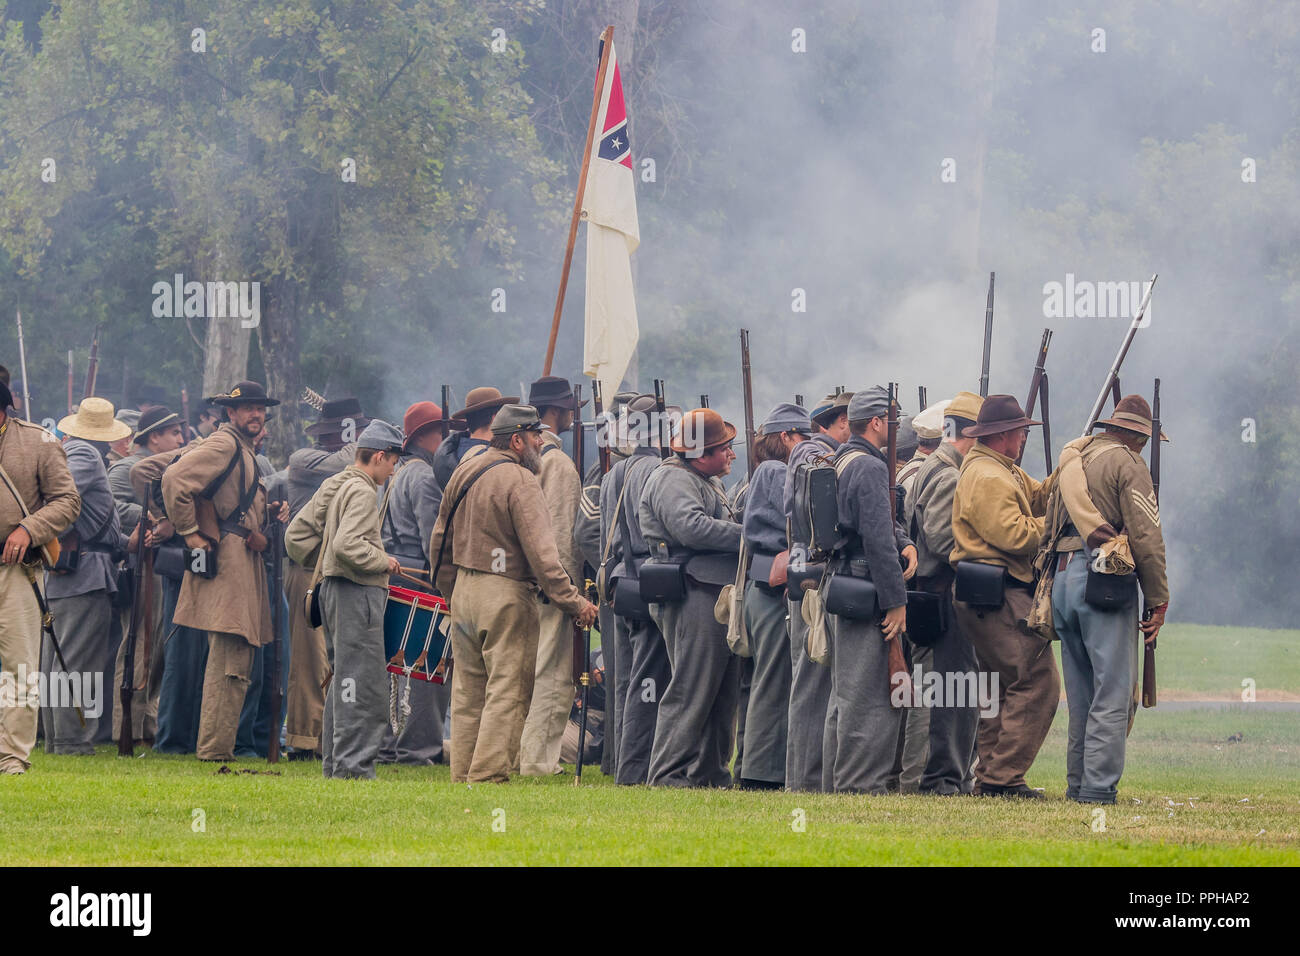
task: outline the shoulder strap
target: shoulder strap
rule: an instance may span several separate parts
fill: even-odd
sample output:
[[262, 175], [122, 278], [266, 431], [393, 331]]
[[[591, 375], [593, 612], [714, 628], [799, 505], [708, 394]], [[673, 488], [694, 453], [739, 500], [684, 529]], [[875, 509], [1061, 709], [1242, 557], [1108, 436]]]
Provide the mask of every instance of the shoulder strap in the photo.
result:
[[438, 555], [430, 576], [430, 583], [436, 589], [438, 576], [445, 552], [446, 543], [452, 529], [452, 523], [456, 512], [474, 483], [489, 470], [498, 465], [513, 461], [508, 458], [501, 458], [486, 465], [468, 479], [450, 508], [444, 528], [443, 540], [440, 544]]
[[[242, 448], [236, 439], [236, 447], [234, 456], [220, 474], [209, 483], [198, 495], [211, 500], [237, 465], [242, 465]], [[242, 487], [242, 472], [241, 474], [241, 491]]]
[[[631, 544], [630, 525], [627, 519], [627, 510], [623, 507], [627, 490], [627, 472], [631, 466], [630, 462], [624, 468], [621, 478], [620, 489], [611, 526], [616, 522], [622, 530], [625, 566], [631, 566]], [[611, 533], [607, 540], [605, 552], [602, 556], [602, 567], [608, 559], [612, 544], [613, 537]]]
[[852, 450], [847, 454], [837, 459], [834, 463], [834, 469], [838, 478], [842, 475], [844, 470], [850, 462], [865, 455], [865, 452], [858, 450]]
[[[398, 473], [406, 466], [407, 462], [401, 460], [389, 479], [381, 501], [380, 510], [381, 540], [382, 540], [385, 526], [389, 526], [390, 519], [389, 508], [391, 495], [395, 488], [395, 484]], [[393, 540], [396, 540], [396, 532], [393, 528]]]
[[[4, 467], [0, 463], [0, 478], [17, 502], [25, 518], [30, 517], [31, 513]], [[40, 545], [39, 549], [43, 558], [50, 568], [55, 564], [47, 545]]]
[[954, 464], [945, 458], [939, 458], [943, 465], [932, 469], [925, 477], [924, 481], [920, 483], [916, 490], [915, 505], [910, 527], [910, 536], [914, 542], [918, 540], [918, 535], [920, 528], [917, 518], [917, 514], [922, 511], [922, 497], [925, 491], [930, 485], [937, 474], [946, 468], [957, 468]]

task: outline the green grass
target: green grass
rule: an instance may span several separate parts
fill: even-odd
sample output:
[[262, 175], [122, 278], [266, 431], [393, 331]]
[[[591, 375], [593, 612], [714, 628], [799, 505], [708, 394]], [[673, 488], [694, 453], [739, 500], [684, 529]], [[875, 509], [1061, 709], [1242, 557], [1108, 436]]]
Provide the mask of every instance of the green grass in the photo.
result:
[[[1130, 741], [1119, 805], [1106, 808], [1106, 830], [1093, 831], [1093, 808], [1063, 800], [1065, 714], [1062, 710], [1028, 779], [1051, 798], [1039, 804], [970, 798], [892, 797], [621, 788], [589, 768], [577, 790], [571, 776], [469, 787], [451, 784], [447, 768], [381, 767], [378, 781], [324, 781], [318, 764], [281, 762], [270, 775], [265, 761], [239, 761], [225, 774], [192, 758], [150, 754], [121, 760], [110, 747], [85, 758], [35, 755], [33, 770], [22, 777], [0, 777], [0, 821], [7, 864], [65, 865], [516, 864], [819, 864], [1300, 865], [1300, 712], [1268, 712], [1242, 705], [1228, 710], [1141, 710]], [[1161, 687], [1185, 697], [1239, 696], [1240, 676], [1254, 676], [1259, 688], [1298, 689], [1294, 632], [1172, 627], [1161, 637]]]

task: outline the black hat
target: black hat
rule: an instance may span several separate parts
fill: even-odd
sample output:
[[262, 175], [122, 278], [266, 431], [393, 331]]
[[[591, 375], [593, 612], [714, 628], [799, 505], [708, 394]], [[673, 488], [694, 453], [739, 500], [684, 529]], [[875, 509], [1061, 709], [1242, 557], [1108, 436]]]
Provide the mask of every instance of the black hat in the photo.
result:
[[255, 404], [270, 407], [279, 405], [280, 401], [268, 397], [262, 384], [251, 381], [241, 381], [228, 393], [213, 397], [212, 402], [228, 407], [235, 407], [246, 404]]
[[13, 406], [13, 396], [7, 384], [0, 382], [0, 411], [4, 411]]
[[357, 398], [351, 396], [323, 402], [320, 420], [305, 429], [305, 433], [311, 438], [340, 432], [344, 422], [350, 420], [357, 434], [372, 421], [364, 414], [361, 404]]
[[585, 400], [579, 404], [575, 404], [575, 398], [572, 386], [568, 380], [557, 376], [544, 376], [530, 385], [528, 403], [536, 408], [551, 406], [575, 410], [587, 404]]
[[160, 428], [180, 423], [177, 414], [164, 407], [159, 406], [141, 414], [137, 424], [133, 440], [133, 444], [145, 444], [148, 434]]

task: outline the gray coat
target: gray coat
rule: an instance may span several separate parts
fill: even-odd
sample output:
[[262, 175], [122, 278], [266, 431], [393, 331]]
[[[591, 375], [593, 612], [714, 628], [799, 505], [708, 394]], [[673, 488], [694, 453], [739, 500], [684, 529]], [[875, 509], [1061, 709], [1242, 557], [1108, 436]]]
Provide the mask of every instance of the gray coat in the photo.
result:
[[[624, 564], [629, 557], [638, 560], [648, 557], [649, 549], [641, 532], [639, 520], [639, 508], [646, 481], [660, 463], [658, 449], [645, 447], [639, 449], [630, 457], [616, 463], [602, 483], [600, 505], [602, 551], [608, 537], [612, 535], [614, 540], [610, 548], [611, 560]], [[623, 496], [622, 508], [631, 542], [630, 549], [624, 539], [621, 521], [611, 527], [619, 494]]]
[[300, 449], [290, 454], [287, 479], [287, 489], [291, 521], [311, 498], [326, 479], [341, 472], [355, 460], [356, 443], [350, 443], [337, 451], [331, 452], [315, 447]]
[[[642, 492], [638, 510], [639, 524], [652, 558], [691, 553], [739, 552], [742, 530], [726, 504], [723, 486], [717, 478], [705, 478], [681, 459], [675, 457], [665, 460], [651, 471]], [[722, 585], [735, 579], [735, 560], [731, 559], [729, 575], [724, 561], [697, 561], [687, 567], [688, 574], [707, 584]]]
[[109, 551], [115, 548], [125, 548], [125, 539], [122, 534], [115, 501], [109, 488], [107, 472], [99, 451], [94, 445], [81, 439], [70, 438], [63, 444], [69, 469], [81, 500], [81, 511], [72, 528], [80, 537], [82, 550], [78, 569], [70, 574], [47, 574], [46, 596], [52, 599], [77, 596], [102, 589], [111, 595], [116, 593], [116, 570]]
[[769, 553], [779, 553], [787, 548], [786, 534], [787, 530], [783, 499], [787, 468], [786, 463], [778, 460], [768, 460], [759, 464], [755, 470], [746, 492], [743, 524], [744, 536], [751, 549]]
[[917, 530], [915, 541], [918, 551], [918, 576], [931, 577], [948, 568], [948, 558], [954, 547], [952, 524], [953, 503], [963, 455], [950, 443], [945, 442], [921, 465], [905, 501], [905, 516], [910, 530], [914, 522]]
[[137, 496], [130, 479], [130, 468], [147, 456], [138, 452], [121, 459], [107, 469], [107, 478], [110, 490], [114, 498], [121, 530], [129, 534], [139, 522], [143, 504]]
[[431, 564], [433, 557], [426, 554], [426, 548], [432, 534], [442, 499], [442, 489], [435, 476], [433, 465], [433, 455], [418, 447], [413, 454], [391, 478], [388, 491], [388, 508], [383, 520], [381, 529], [385, 551], [392, 555], [423, 559]]
[[883, 454], [863, 438], [856, 436], [840, 446], [836, 461], [856, 450], [864, 453], [846, 465], [837, 480], [837, 497], [841, 537], [836, 545], [850, 557], [866, 559], [870, 578], [876, 587], [880, 608], [886, 610], [906, 604], [906, 588], [899, 560], [899, 552], [912, 543], [900, 525], [893, 520], [893, 498], [887, 465]]

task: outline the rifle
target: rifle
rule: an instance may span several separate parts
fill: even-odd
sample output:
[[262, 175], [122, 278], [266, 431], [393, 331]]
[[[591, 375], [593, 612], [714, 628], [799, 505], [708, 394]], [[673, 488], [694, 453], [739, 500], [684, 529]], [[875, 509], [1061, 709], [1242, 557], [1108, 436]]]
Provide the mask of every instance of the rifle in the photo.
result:
[[925, 410], [928, 406], [927, 397], [927, 390], [925, 386], [918, 386], [918, 398], [919, 404], [918, 409], [918, 413]]
[[187, 444], [192, 440], [193, 436], [190, 421], [190, 410], [188, 392], [186, 387], [182, 386], [181, 392], [182, 408], [182, 425], [185, 442]]
[[[135, 689], [135, 666], [138, 631], [143, 614], [142, 605], [145, 595], [142, 577], [145, 572], [146, 538], [149, 525], [148, 503], [141, 510], [140, 522], [136, 529], [137, 539], [134, 555], [136, 559], [135, 570], [131, 578], [133, 593], [128, 629], [124, 638], [126, 644], [120, 688], [121, 714], [118, 741], [118, 756], [133, 756], [133, 731], [132, 702]], [[151, 482], [149, 500], [153, 498], [153, 482]]]
[[988, 290], [986, 307], [983, 352], [980, 381], [980, 397], [987, 397], [988, 393], [991, 355], [991, 346], [993, 319], [995, 273], [991, 271]]
[[450, 413], [449, 408], [451, 400], [450, 393], [450, 386], [443, 384], [441, 388], [442, 425], [441, 426], [443, 438], [446, 439], [450, 432]]
[[1145, 294], [1134, 318], [1128, 329], [1087, 420], [1081, 437], [1086, 437], [1090, 434], [1104, 407], [1107, 397], [1113, 395], [1118, 402], [1118, 380], [1119, 370], [1130, 346], [1137, 329], [1145, 314], [1158, 274], [1153, 274]]
[[753, 414], [752, 387], [748, 330], [741, 329], [740, 333], [745, 426], [745, 434], [747, 458], [747, 475], [752, 477], [756, 467], [755, 456], [755, 432]]
[[[1025, 404], [1025, 416], [1029, 418], [1033, 417], [1035, 407], [1041, 395], [1044, 412], [1044, 439], [1047, 461], [1047, 474], [1051, 473], [1050, 427], [1047, 422], [1047, 387], [1045, 363], [1053, 331], [1045, 327], [1031, 378], [1028, 395]], [[1016, 460], [1017, 466], [1022, 462], [1024, 451], [1022, 447], [1020, 456]]]
[[795, 404], [800, 407], [804, 407], [804, 396], [800, 394], [795, 394]]
[[[1158, 503], [1160, 480], [1160, 380], [1155, 378], [1152, 412], [1150, 467], [1154, 492]], [[1148, 643], [1144, 641], [1144, 654], [1142, 678], [1142, 704], [1145, 709], [1157, 706], [1157, 687], [1155, 654], [1157, 641], [1153, 639]], [[1143, 614], [1143, 621], [1149, 620], [1153, 611], [1147, 606]]]
[[[609, 424], [605, 419], [603, 400], [602, 387], [598, 378], [592, 382], [593, 394], [594, 434], [596, 441], [601, 475], [607, 474], [610, 469]], [[601, 431], [602, 423], [604, 427], [604, 434], [603, 439]]]
[[[41, 615], [41, 625], [44, 632], [50, 639], [55, 656], [59, 666], [66, 674], [71, 675], [57, 638], [54, 628], [54, 616], [39, 585], [34, 576], [35, 572], [29, 569], [24, 569], [24, 573], [28, 575], [29, 582], [36, 598]], [[73, 703], [81, 728], [86, 726], [83, 710], [79, 704]], [[52, 566], [52, 562], [46, 562], [47, 569]]]
[[[587, 719], [591, 678], [591, 627], [583, 628], [575, 621], [573, 625], [575, 632], [575, 640], [581, 640], [584, 653], [582, 670], [579, 679], [582, 698], [580, 708], [578, 745], [574, 786], [580, 786], [585, 753]], [[584, 583], [584, 595], [594, 603], [599, 598], [595, 592], [595, 582], [588, 576]]]
[[666, 416], [666, 405], [664, 383], [662, 379], [655, 379], [654, 384], [660, 447], [660, 453], [661, 459], [666, 459], [671, 453], [668, 441], [665, 440], [664, 431]]
[[283, 705], [282, 657], [281, 630], [283, 623], [283, 526], [277, 517], [280, 501], [267, 504], [270, 518], [268, 545], [271, 549], [272, 585], [270, 593], [274, 639], [272, 656], [273, 662], [270, 733], [268, 743], [268, 763], [276, 764], [280, 757], [280, 735]]
[[[574, 395], [575, 417], [573, 429], [572, 450], [573, 460], [580, 482], [585, 474], [585, 433], [580, 412], [582, 386], [576, 383], [573, 388]], [[584, 656], [582, 629], [575, 625], [572, 652], [572, 675], [575, 683], [580, 682], [587, 667]], [[585, 578], [586, 565], [584, 561], [583, 569]], [[595, 387], [599, 388], [598, 378], [595, 382]]]
[[67, 355], [67, 414], [71, 415], [73, 411], [74, 397], [74, 354], [73, 350], [69, 349]]
[[20, 368], [23, 382], [22, 395], [24, 418], [32, 422], [25, 355], [24, 339], [21, 318], [21, 311], [16, 309], [17, 332], [20, 357]]
[[707, 393], [705, 394], [701, 394], [700, 399], [700, 408], [709, 408], [709, 397]]
[[86, 376], [83, 391], [83, 399], [94, 395], [97, 377], [99, 342], [101, 325], [96, 325], [93, 334]]
[[[897, 383], [891, 382], [887, 385], [889, 396], [887, 446], [889, 496], [894, 505], [893, 510], [896, 518], [901, 519], [898, 514], [901, 503], [896, 482], [896, 474], [897, 434], [899, 422], [899, 411], [897, 399]], [[893, 699], [892, 692], [896, 676], [901, 673], [905, 693], [902, 698], [905, 702], [911, 698], [911, 684], [900, 638], [888, 639], [888, 685]]]

